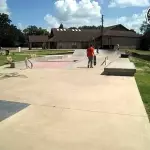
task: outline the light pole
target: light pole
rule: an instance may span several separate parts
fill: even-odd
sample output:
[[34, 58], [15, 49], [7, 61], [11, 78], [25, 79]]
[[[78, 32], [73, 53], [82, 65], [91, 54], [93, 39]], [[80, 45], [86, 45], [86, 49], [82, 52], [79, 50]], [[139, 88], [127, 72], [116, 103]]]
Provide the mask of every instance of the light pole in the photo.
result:
[[101, 48], [103, 48], [103, 31], [104, 25], [103, 27], [104, 21], [104, 15], [102, 15], [101, 21], [102, 25], [101, 26]]
[[95, 39], [96, 38], [92, 37], [92, 41], [94, 48], [95, 46]]

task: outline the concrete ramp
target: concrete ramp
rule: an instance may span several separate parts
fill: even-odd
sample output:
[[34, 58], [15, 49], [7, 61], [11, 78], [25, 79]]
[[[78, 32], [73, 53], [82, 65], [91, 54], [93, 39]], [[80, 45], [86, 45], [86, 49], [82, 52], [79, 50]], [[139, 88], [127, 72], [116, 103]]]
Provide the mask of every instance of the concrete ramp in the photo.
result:
[[72, 56], [75, 57], [85, 57], [86, 55], [86, 50], [84, 49], [76, 49], [73, 54]]
[[134, 64], [131, 62], [130, 62], [128, 58], [118, 58], [117, 60], [111, 63], [104, 68], [104, 74], [106, 75], [110, 75], [125, 76], [134, 76], [135, 72], [136, 74], [136, 69]]

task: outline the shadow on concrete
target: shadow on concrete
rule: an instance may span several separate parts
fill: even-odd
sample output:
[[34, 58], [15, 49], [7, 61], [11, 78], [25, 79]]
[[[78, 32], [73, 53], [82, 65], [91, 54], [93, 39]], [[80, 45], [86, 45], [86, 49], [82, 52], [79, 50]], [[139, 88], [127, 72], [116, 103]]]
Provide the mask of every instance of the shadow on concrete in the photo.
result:
[[14, 69], [9, 66], [7, 66], [3, 68], [10, 69]]
[[13, 115], [24, 109], [30, 105], [30, 104], [16, 102], [12, 102], [3, 100], [0, 100], [0, 121], [2, 121], [6, 119], [7, 118], [8, 118]]
[[104, 71], [99, 75], [106, 75], [104, 72]]
[[57, 53], [52, 54], [48, 54], [49, 56], [52, 55], [64, 55], [73, 54], [75, 52], [70, 52], [64, 53], [66, 52], [62, 53], [64, 52], [60, 53], [55, 54]]
[[29, 78], [25, 75], [22, 75], [16, 72], [12, 73], [0, 73], [0, 80], [5, 79], [7, 79], [12, 77], [16, 77], [25, 78]]
[[150, 55], [146, 55], [140, 54], [133, 52], [132, 51], [131, 56], [134, 57], [138, 58], [148, 61], [150, 61]]
[[121, 74], [121, 72], [117, 73], [118, 72], [114, 73], [116, 72], [112, 73], [107, 73], [103, 71], [100, 75], [109, 76], [120, 76], [124, 77], [122, 76], [127, 77], [131, 77], [135, 75], [128, 74], [124, 75], [123, 71]]
[[91, 68], [83, 67], [78, 67], [76, 68], [85, 69], [89, 69]]

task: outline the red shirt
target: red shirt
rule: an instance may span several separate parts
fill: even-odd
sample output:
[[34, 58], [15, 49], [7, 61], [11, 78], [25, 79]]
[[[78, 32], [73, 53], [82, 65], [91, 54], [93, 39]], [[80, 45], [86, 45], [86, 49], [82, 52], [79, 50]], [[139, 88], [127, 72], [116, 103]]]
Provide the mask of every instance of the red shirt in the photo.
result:
[[91, 47], [87, 49], [87, 57], [94, 56], [94, 49], [95, 48]]

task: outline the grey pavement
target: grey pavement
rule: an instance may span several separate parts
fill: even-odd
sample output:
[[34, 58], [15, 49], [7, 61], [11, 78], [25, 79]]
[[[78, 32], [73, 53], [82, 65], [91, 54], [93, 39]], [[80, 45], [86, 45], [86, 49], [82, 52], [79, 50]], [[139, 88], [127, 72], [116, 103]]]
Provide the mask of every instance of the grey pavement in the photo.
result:
[[[30, 104], [30, 105], [6, 119], [0, 122], [0, 149], [5, 150], [50, 150], [48, 149], [57, 150], [117, 150], [150, 150], [150, 124], [142, 101], [134, 77], [127, 77], [105, 76], [100, 75], [103, 69], [98, 66], [92, 69], [82, 68], [77, 68], [77, 66], [83, 67], [88, 63], [84, 60], [71, 69], [37, 69], [29, 70], [31, 69], [17, 71], [29, 78], [9, 78], [5, 80], [0, 80], [0, 99], [4, 101], [16, 103]], [[102, 61], [105, 56], [100, 53], [98, 60]], [[112, 60], [116, 59], [116, 56], [109, 55]]]

